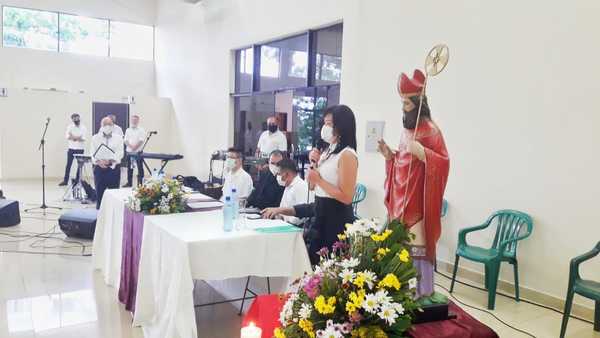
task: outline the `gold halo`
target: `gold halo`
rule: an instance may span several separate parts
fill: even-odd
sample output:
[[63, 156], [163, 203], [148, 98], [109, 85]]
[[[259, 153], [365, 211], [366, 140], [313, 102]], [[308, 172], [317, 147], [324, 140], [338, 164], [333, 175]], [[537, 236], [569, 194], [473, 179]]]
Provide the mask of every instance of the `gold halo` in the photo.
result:
[[434, 76], [438, 74], [443, 70], [444, 70], [449, 60], [450, 54], [448, 46], [444, 44], [438, 44], [431, 49], [426, 58], [425, 63], [425, 71], [428, 76]]

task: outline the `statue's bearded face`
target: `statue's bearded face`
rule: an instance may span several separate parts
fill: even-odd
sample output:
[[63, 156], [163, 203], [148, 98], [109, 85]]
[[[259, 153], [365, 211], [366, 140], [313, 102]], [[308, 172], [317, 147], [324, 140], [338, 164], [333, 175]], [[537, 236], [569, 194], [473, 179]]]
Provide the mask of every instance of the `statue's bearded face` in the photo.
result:
[[[416, 128], [419, 108], [420, 102], [420, 95], [413, 95], [411, 96], [402, 96], [403, 106], [403, 124], [404, 128], [412, 130]], [[430, 113], [428, 105], [426, 96], [423, 96], [423, 101], [421, 105], [421, 109], [420, 120], [426, 118], [430, 118]]]

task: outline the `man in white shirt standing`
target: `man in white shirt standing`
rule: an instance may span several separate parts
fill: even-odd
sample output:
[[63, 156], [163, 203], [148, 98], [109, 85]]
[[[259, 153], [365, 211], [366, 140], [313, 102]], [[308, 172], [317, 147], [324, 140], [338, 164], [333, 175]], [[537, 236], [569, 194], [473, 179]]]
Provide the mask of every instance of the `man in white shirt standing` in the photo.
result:
[[[146, 137], [146, 132], [143, 128], [139, 126], [140, 117], [137, 115], [132, 115], [130, 126], [125, 132], [124, 141], [127, 153], [139, 153]], [[143, 183], [144, 171], [143, 162], [141, 158], [135, 156], [134, 158], [127, 156], [127, 184], [123, 187], [131, 187], [133, 178], [133, 164], [134, 160], [137, 168], [137, 184], [139, 185]]]
[[268, 130], [264, 131], [261, 135], [258, 142], [256, 154], [259, 157], [267, 157], [275, 150], [279, 150], [283, 152], [287, 152], [287, 139], [284, 133], [280, 131], [278, 125], [278, 121], [276, 117], [269, 117], [267, 121], [268, 126]]
[[94, 177], [98, 199], [97, 200], [96, 208], [99, 210], [103, 195], [106, 189], [112, 189], [119, 188], [120, 174], [120, 163], [123, 156], [124, 145], [122, 136], [114, 132], [114, 126], [111, 118], [106, 117], [101, 120], [101, 127], [98, 133], [93, 136], [91, 142], [90, 154], [92, 155], [92, 163], [94, 166]]
[[116, 134], [120, 135], [122, 138], [124, 135], [122, 128], [117, 124], [116, 119], [116, 115], [113, 114], [109, 114], [108, 117], [112, 120], [114, 128], [113, 132]]
[[251, 176], [242, 168], [243, 160], [243, 155], [241, 150], [234, 148], [230, 148], [228, 151], [227, 158], [225, 164], [224, 182], [222, 190], [223, 195], [221, 200], [224, 200], [226, 196], [231, 196], [232, 190], [236, 188], [237, 195], [239, 199], [247, 199], [253, 189], [253, 182]]
[[278, 163], [277, 181], [280, 185], [285, 187], [279, 208], [270, 208], [263, 210], [263, 217], [268, 218], [273, 218], [278, 217], [291, 224], [298, 225], [303, 223], [305, 220], [294, 216], [289, 216], [283, 215], [280, 211], [287, 208], [292, 208], [298, 205], [309, 203], [309, 190], [308, 185], [304, 180], [299, 177], [296, 163], [290, 159], [284, 159]]
[[[76, 154], [83, 154], [85, 145], [85, 137], [87, 133], [87, 129], [81, 124], [80, 120], [80, 116], [77, 112], [71, 115], [72, 123], [68, 125], [66, 132], [66, 137], [68, 141], [67, 162], [64, 175], [63, 181], [58, 186], [64, 186], [68, 184], [69, 178], [74, 156]], [[76, 175], [76, 181], [80, 180], [79, 179], [79, 170]]]

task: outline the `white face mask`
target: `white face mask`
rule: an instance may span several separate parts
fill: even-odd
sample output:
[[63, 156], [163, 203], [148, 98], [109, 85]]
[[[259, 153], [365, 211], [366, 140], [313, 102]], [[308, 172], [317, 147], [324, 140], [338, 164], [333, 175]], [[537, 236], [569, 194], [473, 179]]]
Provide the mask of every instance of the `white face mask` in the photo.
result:
[[230, 170], [234, 169], [236, 165], [236, 161], [237, 160], [229, 158], [231, 159], [227, 159], [225, 163], [225, 167]]
[[105, 125], [101, 127], [101, 131], [102, 133], [107, 135], [111, 135], [113, 131], [113, 126], [109, 125]]
[[277, 176], [278, 172], [279, 172], [279, 168], [274, 164], [269, 164], [269, 169], [273, 176]]
[[283, 187], [287, 186], [286, 185], [286, 183], [281, 176], [282, 175], [278, 175], [276, 176], [278, 184]]
[[326, 142], [330, 144], [332, 144], [334, 140], [333, 132], [333, 128], [331, 126], [325, 125], [324, 125], [321, 130], [321, 138]]

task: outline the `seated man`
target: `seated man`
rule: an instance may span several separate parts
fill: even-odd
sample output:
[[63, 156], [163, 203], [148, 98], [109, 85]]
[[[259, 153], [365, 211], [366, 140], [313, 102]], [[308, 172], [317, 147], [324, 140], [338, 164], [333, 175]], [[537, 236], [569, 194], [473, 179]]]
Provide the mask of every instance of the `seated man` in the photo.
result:
[[285, 187], [278, 185], [276, 177], [278, 170], [278, 164], [283, 158], [283, 153], [277, 149], [270, 154], [268, 167], [260, 171], [259, 180], [256, 187], [248, 198], [247, 205], [261, 209], [276, 207], [280, 204]]
[[[298, 176], [298, 173], [296, 163], [290, 159], [284, 159], [278, 164], [279, 170], [277, 180], [280, 186], [285, 186], [285, 188], [280, 205], [280, 209], [288, 208], [308, 202], [309, 193], [308, 190], [308, 184]], [[305, 221], [295, 216], [290, 216], [282, 214], [280, 217], [287, 222], [296, 225], [302, 224]]]
[[253, 184], [251, 176], [242, 168], [243, 160], [242, 150], [231, 148], [228, 151], [227, 158], [225, 165], [224, 182], [222, 190], [223, 194], [221, 200], [224, 201], [226, 196], [231, 196], [233, 189], [236, 189], [238, 198], [241, 199], [247, 199], [253, 189]]

